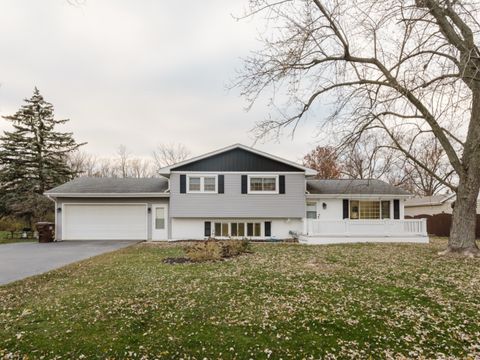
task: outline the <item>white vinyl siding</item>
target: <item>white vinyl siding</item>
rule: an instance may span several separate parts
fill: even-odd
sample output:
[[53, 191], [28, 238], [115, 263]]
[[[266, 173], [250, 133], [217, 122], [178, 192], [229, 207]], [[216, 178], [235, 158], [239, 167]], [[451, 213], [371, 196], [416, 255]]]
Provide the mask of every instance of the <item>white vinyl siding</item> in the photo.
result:
[[224, 194], [215, 193], [207, 195], [200, 193], [194, 193], [180, 194], [180, 174], [172, 173], [170, 180], [170, 216], [174, 218], [178, 217], [191, 218], [304, 218], [306, 209], [305, 190], [305, 174], [285, 174], [285, 194], [263, 194], [259, 193], [250, 195], [241, 193], [241, 173], [224, 173]]
[[62, 211], [63, 225], [63, 240], [147, 240], [147, 208], [146, 204], [65, 204]]
[[[208, 238], [205, 234], [205, 221], [211, 222], [211, 232], [214, 233], [215, 223], [226, 223], [230, 224], [230, 231], [232, 231], [232, 224], [237, 224], [237, 238], [243, 238], [247, 236], [246, 223], [261, 223], [265, 220], [255, 219], [219, 219], [211, 218], [207, 219], [177, 218], [172, 218], [172, 240], [182, 240], [189, 239], [204, 240]], [[279, 239], [287, 239], [292, 237], [291, 232], [301, 232], [303, 228], [303, 224], [301, 219], [283, 218], [285, 219], [269, 219], [265, 221], [271, 221], [271, 237]], [[261, 233], [265, 232], [262, 225]]]

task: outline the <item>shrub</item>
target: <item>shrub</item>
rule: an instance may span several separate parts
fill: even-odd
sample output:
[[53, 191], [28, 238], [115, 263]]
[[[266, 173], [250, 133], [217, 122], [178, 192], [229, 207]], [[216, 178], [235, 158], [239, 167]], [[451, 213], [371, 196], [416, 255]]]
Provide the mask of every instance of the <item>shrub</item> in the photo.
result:
[[199, 262], [206, 261], [219, 260], [223, 258], [223, 249], [222, 245], [219, 241], [213, 240], [206, 240], [208, 241], [196, 243], [190, 246], [186, 247], [185, 251], [188, 259], [193, 262]]
[[192, 262], [213, 261], [220, 260], [224, 258], [234, 257], [246, 252], [250, 252], [250, 245], [248, 240], [231, 240], [221, 241], [210, 239], [209, 240], [196, 243], [185, 248], [186, 257]]
[[250, 244], [248, 240], [244, 239], [245, 240], [231, 240], [223, 242], [224, 250], [224, 257], [230, 257], [237, 256], [243, 253], [251, 251], [250, 250]]
[[4, 219], [0, 219], [0, 231], [6, 231], [10, 232], [19, 231], [24, 227], [24, 224], [20, 221], [16, 219], [12, 218], [2, 218]]

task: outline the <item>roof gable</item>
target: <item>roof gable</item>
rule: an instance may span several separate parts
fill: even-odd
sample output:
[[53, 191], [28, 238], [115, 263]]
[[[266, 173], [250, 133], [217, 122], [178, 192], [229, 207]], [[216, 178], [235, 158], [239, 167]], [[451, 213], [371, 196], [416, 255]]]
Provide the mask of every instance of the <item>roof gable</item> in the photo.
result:
[[236, 144], [231, 146], [184, 161], [164, 168], [160, 170], [160, 174], [168, 174], [172, 171], [192, 171], [199, 172], [203, 171], [208, 172], [231, 172], [235, 171], [250, 172], [304, 172], [308, 175], [315, 175], [316, 171], [295, 163], [291, 161], [280, 158], [240, 144]]
[[248, 171], [259, 172], [264, 171], [271, 172], [275, 171], [298, 172], [300, 169], [285, 163], [273, 160], [257, 154], [241, 149], [237, 148], [183, 165], [171, 169], [177, 171]]

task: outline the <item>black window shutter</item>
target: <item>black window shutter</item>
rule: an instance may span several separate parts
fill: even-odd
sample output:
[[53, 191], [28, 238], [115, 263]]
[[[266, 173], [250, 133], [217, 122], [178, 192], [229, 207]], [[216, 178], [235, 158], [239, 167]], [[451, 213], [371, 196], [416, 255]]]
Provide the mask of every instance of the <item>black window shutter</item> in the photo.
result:
[[349, 217], [349, 200], [347, 199], [343, 199], [343, 219], [348, 219]]
[[204, 236], [206, 237], [210, 237], [211, 235], [211, 222], [207, 221], [205, 221], [204, 224]]
[[184, 175], [180, 175], [180, 193], [186, 193], [186, 175], [182, 174]]
[[285, 194], [285, 175], [280, 175], [279, 178], [279, 193], [281, 194]]
[[246, 175], [242, 175], [241, 178], [241, 193], [243, 194], [247, 194], [248, 176]]
[[223, 194], [224, 192], [224, 175], [218, 175], [218, 192], [219, 194]]
[[393, 204], [394, 210], [393, 208], [394, 215], [394, 219], [400, 219], [400, 201], [398, 199], [394, 199]]
[[271, 223], [270, 221], [266, 221], [264, 224], [264, 235], [267, 236], [271, 236]]

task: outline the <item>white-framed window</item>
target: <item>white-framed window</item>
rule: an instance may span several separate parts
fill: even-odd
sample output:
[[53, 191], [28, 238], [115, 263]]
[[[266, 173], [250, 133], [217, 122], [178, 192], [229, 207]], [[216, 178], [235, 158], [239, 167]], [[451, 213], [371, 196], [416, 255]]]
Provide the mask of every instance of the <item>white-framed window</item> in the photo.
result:
[[248, 193], [253, 193], [253, 194], [257, 193], [262, 194], [278, 194], [279, 192], [278, 175], [248, 175]]
[[350, 219], [390, 219], [390, 201], [372, 201], [354, 200], [350, 200]]
[[307, 202], [306, 209], [306, 215], [307, 219], [317, 219], [317, 203], [315, 202]]
[[218, 183], [218, 179], [217, 175], [187, 175], [187, 193], [217, 193]]
[[255, 237], [259, 237], [263, 236], [262, 230], [264, 227], [264, 222], [246, 221], [214, 221], [212, 229], [212, 236], [224, 238], [228, 237], [235, 238]]
[[166, 229], [165, 228], [165, 208], [161, 207], [157, 207], [156, 209], [155, 207], [155, 229], [160, 230]]

